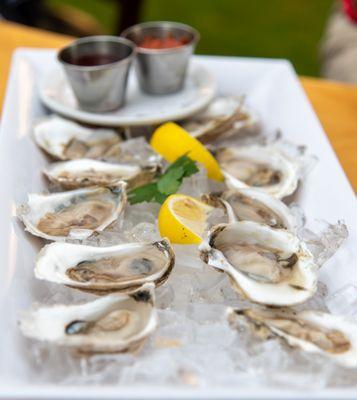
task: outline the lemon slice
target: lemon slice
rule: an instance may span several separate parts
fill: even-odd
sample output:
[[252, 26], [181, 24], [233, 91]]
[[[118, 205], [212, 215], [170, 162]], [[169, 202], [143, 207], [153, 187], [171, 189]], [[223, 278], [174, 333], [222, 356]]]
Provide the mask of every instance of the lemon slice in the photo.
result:
[[213, 208], [194, 198], [183, 194], [173, 194], [166, 199], [160, 209], [158, 217], [158, 223], [161, 236], [166, 237], [173, 243], [182, 244], [198, 244], [202, 241], [201, 237], [204, 231], [209, 213], [211, 212]]
[[185, 130], [178, 125], [172, 122], [168, 122], [156, 129], [151, 139], [150, 143], [154, 150], [160, 154], [169, 162], [174, 162], [182, 155], [187, 154], [192, 159], [202, 164], [206, 168], [208, 177], [215, 180], [221, 181], [225, 180], [218, 163], [209, 151], [198, 140], [193, 137]]

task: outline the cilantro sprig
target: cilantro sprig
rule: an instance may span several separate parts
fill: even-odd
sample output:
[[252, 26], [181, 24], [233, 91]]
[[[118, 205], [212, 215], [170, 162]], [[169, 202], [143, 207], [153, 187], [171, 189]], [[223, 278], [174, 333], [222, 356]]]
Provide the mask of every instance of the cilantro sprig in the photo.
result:
[[138, 187], [132, 190], [128, 194], [128, 199], [131, 205], [143, 202], [156, 202], [162, 204], [168, 196], [177, 192], [181, 185], [184, 178], [192, 175], [198, 172], [199, 170], [195, 162], [186, 155], [180, 157], [166, 169], [164, 173], [159, 176], [156, 181]]

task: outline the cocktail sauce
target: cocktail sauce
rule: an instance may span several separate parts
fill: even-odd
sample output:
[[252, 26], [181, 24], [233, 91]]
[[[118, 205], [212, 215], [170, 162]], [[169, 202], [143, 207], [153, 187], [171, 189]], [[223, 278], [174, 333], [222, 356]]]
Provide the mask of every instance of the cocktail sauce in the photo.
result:
[[149, 35], [147, 35], [139, 42], [138, 46], [142, 48], [151, 49], [168, 49], [182, 46], [188, 43], [189, 43], [190, 39], [189, 38], [184, 36], [184, 37], [177, 38], [171, 35], [164, 37], [156, 37]]

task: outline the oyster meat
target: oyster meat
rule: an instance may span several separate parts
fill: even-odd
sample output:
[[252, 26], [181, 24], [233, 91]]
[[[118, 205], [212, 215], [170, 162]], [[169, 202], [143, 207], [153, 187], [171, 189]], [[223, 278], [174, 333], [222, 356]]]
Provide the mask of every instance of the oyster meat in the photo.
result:
[[166, 281], [174, 266], [175, 256], [172, 248], [166, 238], [153, 243], [129, 243], [108, 247], [96, 247], [66, 243], [52, 243], [44, 247], [40, 252], [37, 258], [35, 270], [35, 276], [40, 279], [60, 284], [64, 284], [78, 289], [95, 292], [97, 294], [105, 294], [112, 291], [129, 293], [145, 283], [153, 282], [157, 287]]
[[198, 114], [192, 117], [182, 125], [190, 134], [202, 142], [205, 143], [219, 139], [226, 138], [252, 131], [258, 129], [259, 118], [253, 112], [244, 105], [244, 99], [240, 97], [228, 96], [222, 96], [213, 100], [208, 107]]
[[44, 175], [51, 181], [60, 185], [65, 189], [72, 189], [96, 185], [103, 186], [111, 186], [116, 184], [120, 181], [125, 181], [130, 188], [142, 185], [151, 181], [154, 177], [158, 170], [157, 166], [140, 167], [139, 165], [109, 163], [97, 160], [87, 159], [74, 160], [58, 162], [51, 164], [43, 170]]
[[126, 202], [125, 183], [121, 182], [117, 185], [112, 187], [94, 187], [50, 194], [29, 194], [27, 203], [19, 208], [19, 216], [28, 231], [37, 236], [50, 240], [64, 240], [65, 238], [82, 239], [90, 236], [96, 231], [102, 231], [118, 218], [124, 209]]
[[57, 116], [52, 116], [39, 122], [34, 129], [34, 137], [37, 145], [53, 157], [60, 160], [69, 160], [83, 158], [99, 159], [104, 158], [108, 153], [113, 158], [113, 153], [118, 154], [120, 147], [118, 143], [122, 140], [115, 130], [107, 129], [101, 129], [87, 128], [76, 123]]
[[246, 322], [257, 336], [263, 339], [276, 336], [286, 341], [290, 346], [299, 348], [307, 352], [324, 354], [340, 365], [347, 367], [357, 367], [357, 323], [342, 316], [333, 315], [319, 311], [311, 310], [305, 310], [297, 313], [288, 309], [273, 309], [275, 310], [246, 309], [240, 310], [228, 309], [228, 319], [234, 327], [237, 319]]
[[154, 307], [154, 299], [153, 284], [147, 284], [130, 295], [118, 294], [112, 294], [84, 304], [76, 305], [57, 305], [38, 308], [24, 313], [20, 319], [20, 329], [25, 336], [42, 341], [52, 342], [58, 345], [70, 347], [85, 353], [100, 353], [131, 352], [139, 349], [151, 333], [155, 330], [158, 320], [156, 311]]
[[223, 170], [227, 186], [233, 189], [237, 188], [252, 187], [279, 199], [292, 194], [297, 188], [299, 178], [298, 169], [298, 165], [284, 153], [274, 146], [265, 146], [251, 145], [253, 146], [222, 148], [215, 151], [215, 156]]
[[215, 226], [209, 231], [207, 241], [200, 245], [201, 258], [208, 264], [220, 271], [228, 275], [234, 288], [244, 297], [254, 302], [275, 306], [289, 306], [304, 302], [313, 295], [316, 290], [317, 279], [316, 275], [317, 267], [314, 262], [313, 257], [304, 244], [293, 234], [284, 230], [271, 228], [265, 225], [250, 221], [240, 221], [226, 224], [220, 224]]

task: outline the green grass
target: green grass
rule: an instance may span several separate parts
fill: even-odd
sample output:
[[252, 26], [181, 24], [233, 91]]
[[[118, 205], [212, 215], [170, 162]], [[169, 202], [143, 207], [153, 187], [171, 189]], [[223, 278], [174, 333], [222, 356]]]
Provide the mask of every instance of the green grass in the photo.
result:
[[[197, 50], [198, 53], [205, 54], [286, 58], [292, 61], [299, 74], [319, 76], [318, 53], [319, 43], [333, 0], [162, 0], [145, 0], [142, 16], [142, 21], [153, 20], [172, 20], [184, 22], [197, 28], [200, 32], [202, 37]], [[50, 0], [51, 3], [66, 3], [77, 6], [93, 14], [105, 28], [108, 33], [112, 33], [114, 24], [113, 5], [111, 1], [89, 0], [85, 1], [75, 0]]]
[[48, 0], [45, 2], [55, 9], [59, 6], [64, 5], [69, 5], [76, 8], [80, 9], [90, 14], [102, 25], [103, 29], [103, 33], [110, 34], [114, 32], [114, 29], [116, 17], [115, 15], [116, 9], [114, 6], [112, 1], [104, 0]]

